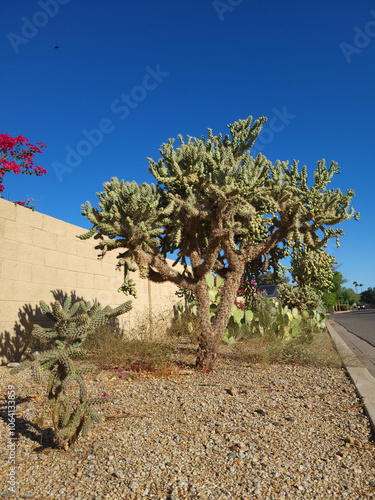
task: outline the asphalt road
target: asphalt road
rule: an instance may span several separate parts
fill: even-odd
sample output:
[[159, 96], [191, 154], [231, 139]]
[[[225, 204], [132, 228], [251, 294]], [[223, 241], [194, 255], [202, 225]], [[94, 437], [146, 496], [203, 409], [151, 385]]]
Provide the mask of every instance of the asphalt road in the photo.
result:
[[331, 315], [331, 318], [337, 323], [345, 327], [350, 332], [371, 344], [371, 345], [375, 347], [375, 310], [373, 309], [365, 310], [356, 310], [348, 312]]

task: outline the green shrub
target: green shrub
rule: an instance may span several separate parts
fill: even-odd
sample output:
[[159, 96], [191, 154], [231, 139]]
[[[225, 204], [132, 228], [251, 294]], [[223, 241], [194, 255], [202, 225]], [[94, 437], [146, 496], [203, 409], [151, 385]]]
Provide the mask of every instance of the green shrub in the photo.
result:
[[347, 311], [351, 310], [351, 308], [349, 304], [340, 304], [340, 311]]

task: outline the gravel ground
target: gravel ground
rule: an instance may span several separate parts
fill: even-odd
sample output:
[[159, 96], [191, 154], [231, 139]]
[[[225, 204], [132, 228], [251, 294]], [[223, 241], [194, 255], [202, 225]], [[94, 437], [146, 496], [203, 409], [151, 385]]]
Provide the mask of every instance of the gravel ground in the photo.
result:
[[[49, 416], [42, 424], [40, 417], [47, 405], [42, 387], [35, 383], [27, 370], [11, 377], [9, 367], [0, 367], [1, 393], [1, 435], [0, 494], [7, 497], [10, 475], [15, 472], [17, 493], [12, 498], [61, 499], [323, 499], [375, 499], [375, 446], [369, 422], [344, 369], [338, 368], [319, 368], [285, 365], [252, 365], [227, 359], [219, 359], [215, 370], [207, 374], [185, 369], [165, 380], [143, 375], [132, 379], [127, 373], [122, 379], [119, 372], [103, 372], [97, 377], [86, 377], [89, 396], [101, 396], [105, 391], [108, 404], [102, 407], [103, 422], [94, 427], [88, 437], [78, 440], [68, 452], [49, 448], [51, 433]], [[7, 425], [7, 391], [10, 384], [16, 386], [16, 429], [18, 433], [15, 470], [10, 469], [9, 429]]]

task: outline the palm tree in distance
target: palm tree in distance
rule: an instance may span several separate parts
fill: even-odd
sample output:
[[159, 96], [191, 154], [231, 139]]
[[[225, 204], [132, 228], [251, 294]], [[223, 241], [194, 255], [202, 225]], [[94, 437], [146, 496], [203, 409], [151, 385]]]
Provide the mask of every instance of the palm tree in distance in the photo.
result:
[[353, 281], [353, 286], [354, 284], [356, 293], [358, 293], [357, 290], [358, 285], [359, 286], [357, 282], [355, 281]]
[[360, 284], [358, 285], [361, 289], [361, 294], [362, 292], [362, 288], [364, 285], [365, 284]]

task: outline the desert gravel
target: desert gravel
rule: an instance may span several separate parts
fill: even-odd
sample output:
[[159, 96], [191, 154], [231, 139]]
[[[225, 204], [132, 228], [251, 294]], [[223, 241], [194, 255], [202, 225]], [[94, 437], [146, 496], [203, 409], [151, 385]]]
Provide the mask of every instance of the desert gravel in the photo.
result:
[[321, 368], [280, 364], [265, 366], [227, 359], [220, 359], [214, 371], [205, 374], [186, 368], [166, 379], [144, 374], [136, 376], [122, 371], [106, 371], [86, 379], [90, 396], [103, 396], [108, 402], [102, 408], [103, 422], [94, 426], [88, 437], [79, 439], [68, 452], [50, 448], [51, 422], [48, 414], [42, 424], [41, 416], [48, 407], [42, 386], [34, 382], [28, 370], [12, 376], [8, 367], [0, 367], [1, 395], [1, 434], [0, 495], [7, 497], [10, 474], [7, 417], [7, 391], [10, 384], [16, 386], [16, 428], [17, 432], [15, 477], [17, 493], [12, 498], [59, 499], [220, 499], [343, 499], [355, 500], [375, 498], [375, 446], [369, 422], [352, 384], [343, 368]]

